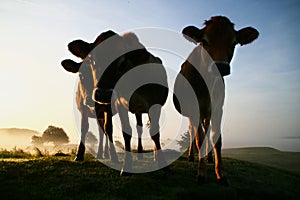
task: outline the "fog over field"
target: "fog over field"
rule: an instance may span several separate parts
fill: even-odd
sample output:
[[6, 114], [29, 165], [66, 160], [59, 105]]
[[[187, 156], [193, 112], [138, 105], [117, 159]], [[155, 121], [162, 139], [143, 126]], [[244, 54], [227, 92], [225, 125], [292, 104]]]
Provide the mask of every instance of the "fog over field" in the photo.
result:
[[12, 128], [4, 128], [0, 129], [0, 148], [6, 149], [10, 149], [15, 147], [24, 149], [25, 148], [31, 145], [31, 137], [34, 135], [41, 136], [41, 133], [37, 131], [28, 129]]
[[[35, 135], [38, 136], [42, 136], [42, 133], [38, 131], [22, 128], [0, 128], [0, 149], [5, 149], [10, 150], [14, 148], [26, 150], [31, 151], [34, 147], [35, 146], [31, 143], [32, 141], [31, 137]], [[143, 138], [143, 144], [145, 149], [153, 149], [153, 143], [151, 139], [149, 138]], [[64, 145], [64, 149], [68, 149], [77, 148], [78, 143], [79, 142], [73, 139], [68, 144]], [[162, 139], [162, 146], [170, 149], [169, 143], [170, 145], [171, 139], [167, 138], [169, 139]], [[46, 143], [45, 145], [44, 143], [42, 150], [46, 149], [51, 151], [51, 149], [55, 146], [51, 143]], [[132, 146], [133, 148], [137, 148], [137, 138], [133, 137], [132, 142]], [[114, 141], [120, 141], [123, 145], [123, 138], [120, 136], [114, 136]], [[175, 146], [175, 148], [174, 145], [170, 148], [174, 149], [178, 150], [180, 146]], [[96, 136], [97, 140], [99, 138], [98, 133], [92, 133]], [[70, 132], [66, 134], [70, 137]], [[62, 149], [62, 146], [58, 148]]]

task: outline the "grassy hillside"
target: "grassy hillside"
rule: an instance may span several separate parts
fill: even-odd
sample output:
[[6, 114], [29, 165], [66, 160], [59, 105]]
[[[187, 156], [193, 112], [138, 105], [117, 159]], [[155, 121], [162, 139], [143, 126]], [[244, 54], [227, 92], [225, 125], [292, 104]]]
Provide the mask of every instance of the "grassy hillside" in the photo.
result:
[[209, 175], [209, 183], [203, 186], [197, 185], [196, 180], [197, 163], [190, 163], [186, 161], [186, 157], [182, 157], [170, 166], [172, 171], [168, 174], [161, 171], [142, 174], [137, 174], [127, 177], [120, 177], [119, 172], [108, 167], [91, 157], [83, 162], [76, 162], [72, 161], [73, 156], [65, 157], [57, 157], [51, 156], [36, 158], [38, 157], [29, 157], [21, 159], [2, 159], [0, 162], [0, 195], [6, 199], [206, 199], [210, 198], [229, 199], [298, 199], [300, 192], [300, 173], [283, 170], [263, 165], [225, 157], [224, 162], [231, 185], [229, 187], [219, 186], [216, 182], [213, 170], [213, 165], [209, 165], [208, 171]]
[[277, 150], [277, 149], [265, 147], [250, 147], [248, 148], [243, 148], [223, 149], [222, 151], [224, 156], [252, 162], [258, 163], [278, 168], [296, 172], [300, 172], [300, 152], [286, 152]]

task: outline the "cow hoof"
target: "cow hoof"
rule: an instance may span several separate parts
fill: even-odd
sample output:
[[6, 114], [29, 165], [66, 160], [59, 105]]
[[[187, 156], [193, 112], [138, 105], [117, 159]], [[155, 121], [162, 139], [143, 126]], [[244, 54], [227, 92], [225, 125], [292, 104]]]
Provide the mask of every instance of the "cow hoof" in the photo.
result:
[[207, 183], [208, 182], [205, 176], [197, 176], [197, 181], [198, 185], [203, 185]]
[[123, 172], [123, 168], [120, 173], [120, 176], [131, 176], [132, 174], [132, 173], [124, 171]]
[[190, 162], [194, 162], [194, 156], [188, 156], [188, 161]]
[[74, 160], [74, 161], [78, 161], [79, 162], [85, 160], [83, 159], [85, 158], [81, 157], [76, 156]]
[[225, 177], [223, 177], [219, 179], [218, 178], [217, 183], [220, 185], [225, 186], [229, 186], [230, 184], [229, 185], [229, 180]]

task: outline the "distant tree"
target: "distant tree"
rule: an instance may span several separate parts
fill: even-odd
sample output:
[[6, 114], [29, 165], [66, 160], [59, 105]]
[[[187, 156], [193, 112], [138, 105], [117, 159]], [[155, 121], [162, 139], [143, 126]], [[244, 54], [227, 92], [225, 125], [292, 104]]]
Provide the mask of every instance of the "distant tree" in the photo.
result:
[[177, 141], [177, 143], [180, 147], [180, 151], [183, 152], [187, 150], [188, 150], [188, 149], [190, 145], [190, 136], [189, 131], [186, 131], [181, 137], [181, 139]]
[[86, 142], [90, 144], [92, 146], [96, 145], [98, 142], [98, 141], [95, 135], [90, 131], [88, 131], [86, 137]]
[[65, 144], [69, 142], [69, 138], [63, 129], [58, 127], [52, 126], [48, 126], [48, 128], [43, 132], [42, 139], [44, 143], [47, 142], [51, 142], [55, 145], [59, 146], [60, 145]]
[[34, 145], [35, 145], [39, 146], [43, 144], [43, 140], [41, 136], [39, 136], [33, 135], [31, 139], [32, 139], [31, 143]]

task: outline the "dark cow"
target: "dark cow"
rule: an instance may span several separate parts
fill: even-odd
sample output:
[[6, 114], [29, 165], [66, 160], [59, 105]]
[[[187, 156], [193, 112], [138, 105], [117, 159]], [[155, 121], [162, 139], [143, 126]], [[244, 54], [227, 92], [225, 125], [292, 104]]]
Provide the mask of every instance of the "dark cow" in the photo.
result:
[[[94, 43], [88, 43], [81, 40], [76, 40], [68, 44], [70, 52], [84, 61], [79, 63], [73, 61], [69, 59], [62, 61], [62, 65], [67, 71], [78, 74], [80, 78], [78, 83], [78, 87], [76, 93], [76, 101], [77, 107], [81, 115], [81, 139], [76, 158], [74, 159], [77, 161], [81, 161], [84, 159], [85, 147], [85, 143], [86, 135], [89, 129], [89, 125], [88, 118], [96, 118], [94, 103], [92, 100], [92, 95], [94, 88], [94, 84], [90, 84], [93, 80], [93, 76], [91, 68], [91, 57], [90, 53], [96, 44], [97, 39]], [[98, 109], [99, 114], [97, 120], [99, 128], [99, 144], [97, 158], [99, 159], [103, 158], [103, 141], [104, 131], [108, 132], [112, 131], [112, 123], [110, 111], [110, 107], [108, 107], [106, 112], [102, 111], [105, 107], [104, 105], [101, 110]], [[108, 137], [106, 137], [106, 141], [104, 151], [104, 157], [107, 158], [109, 157], [108, 150]], [[116, 161], [116, 156], [112, 156], [112, 160]]]
[[[198, 175], [198, 180], [200, 184], [206, 181], [206, 164], [203, 159], [208, 152], [204, 148], [208, 141], [212, 142], [215, 158], [215, 171], [218, 182], [227, 186], [228, 182], [223, 171], [223, 166], [221, 156], [221, 122], [225, 93], [224, 81], [223, 77], [230, 74], [230, 62], [233, 56], [234, 51], [236, 44], [244, 45], [250, 43], [257, 38], [259, 34], [257, 30], [251, 27], [247, 27], [237, 31], [234, 29], [234, 25], [228, 18], [221, 16], [216, 16], [205, 22], [205, 27], [201, 29], [191, 26], [184, 28], [182, 32], [187, 39], [199, 45], [195, 48], [184, 63], [182, 64], [180, 72], [175, 81], [173, 101], [176, 108], [181, 114], [189, 118], [189, 130], [191, 138], [195, 137], [199, 154]], [[185, 92], [189, 90], [194, 92], [196, 101], [189, 99], [189, 95]], [[209, 136], [210, 128], [212, 131], [212, 137]], [[192, 151], [192, 142], [190, 149]]]
[[[93, 43], [88, 43], [84, 41], [80, 40], [76, 40], [70, 43], [69, 43], [68, 47], [71, 53], [76, 56], [82, 59], [84, 61], [79, 63], [69, 59], [62, 61], [62, 66], [68, 71], [74, 73], [79, 74], [80, 79], [78, 83], [78, 88], [76, 94], [76, 99], [77, 107], [81, 114], [81, 139], [77, 155], [75, 159], [77, 161], [82, 161], [84, 158], [85, 146], [85, 142], [86, 134], [89, 128], [88, 118], [96, 118], [99, 126], [99, 145], [97, 159], [103, 158], [103, 130], [106, 135], [106, 139], [104, 155], [105, 159], [109, 157], [108, 150], [108, 139], [110, 142], [110, 154], [112, 162], [118, 162], [113, 143], [112, 132], [112, 113], [110, 104], [100, 104], [96, 103], [92, 100], [92, 96], [95, 85], [98, 81], [94, 76], [93, 67], [94, 65], [91, 52], [96, 46], [107, 38], [114, 34], [111, 30], [100, 34], [97, 38]], [[138, 138], [138, 152], [143, 153], [142, 138], [141, 140], [143, 122], [141, 114], [136, 114]], [[142, 159], [144, 154], [139, 154], [137, 159]]]
[[[143, 45], [139, 41], [136, 35], [132, 33], [128, 33], [121, 36], [117, 34], [107, 40], [107, 44], [103, 43], [99, 51], [103, 54], [97, 54], [98, 64], [108, 66], [106, 70], [100, 76], [98, 72], [97, 78], [101, 76], [97, 85], [98, 89], [95, 93], [95, 100], [99, 102], [107, 101], [111, 101], [114, 108], [120, 117], [125, 145], [125, 160], [121, 174], [126, 174], [132, 170], [132, 162], [131, 147], [130, 143], [132, 135], [132, 130], [129, 123], [128, 112], [138, 115], [142, 115], [142, 113], [148, 113], [150, 122], [150, 134], [155, 144], [155, 154], [159, 167], [166, 167], [166, 162], [161, 149], [159, 127], [159, 121], [161, 108], [165, 103], [168, 95], [167, 78], [166, 72], [161, 60], [149, 53]], [[109, 98], [105, 98], [104, 92], [108, 94]]]

